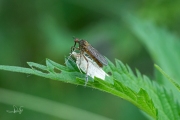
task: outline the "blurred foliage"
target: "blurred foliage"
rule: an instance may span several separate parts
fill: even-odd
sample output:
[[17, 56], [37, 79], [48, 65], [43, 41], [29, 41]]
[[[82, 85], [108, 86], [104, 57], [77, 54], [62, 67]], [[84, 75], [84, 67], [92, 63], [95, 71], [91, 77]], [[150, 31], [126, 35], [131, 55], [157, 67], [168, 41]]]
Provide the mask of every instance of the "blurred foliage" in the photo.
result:
[[[129, 13], [139, 17], [140, 19], [148, 21], [160, 28], [167, 29], [167, 33], [171, 32], [179, 37], [180, 28], [179, 25], [180, 14], [179, 7], [180, 1], [176, 0], [172, 1], [166, 0], [155, 0], [151, 1], [137, 0], [131, 0], [127, 1], [123, 0], [115, 0], [111, 1], [105, 0], [96, 1], [54, 0], [38, 0], [34, 1], [20, 0], [0, 0], [0, 64], [23, 66], [27, 67], [26, 61], [32, 61], [40, 63], [44, 63], [46, 58], [50, 58], [51, 60], [64, 64], [64, 57], [69, 55], [70, 47], [74, 44], [73, 41], [72, 36], [74, 36], [85, 39], [104, 55], [111, 60], [115, 58], [121, 59], [123, 63], [127, 63], [132, 68], [138, 68], [141, 72], [155, 79], [155, 77], [162, 78], [155, 70], [156, 76], [154, 76], [153, 65], [154, 62], [162, 63], [161, 59], [167, 59], [161, 56], [159, 60], [153, 57], [150, 47], [144, 42], [144, 38], [138, 36], [138, 32], [132, 32], [134, 26], [128, 22], [126, 18]], [[72, 85], [50, 80], [32, 76], [13, 73], [7, 73], [0, 71], [0, 87], [48, 99], [72, 106], [113, 119], [129, 119], [136, 118], [137, 120], [146, 119], [139, 111], [136, 107], [125, 101], [119, 102], [119, 98], [96, 90]], [[24, 111], [21, 115], [15, 114], [11, 114], [4, 112], [8, 109], [11, 109], [13, 105], [11, 106], [3, 104], [0, 104], [0, 119], [58, 119], [51, 116], [46, 115], [33, 111], [24, 109]], [[174, 78], [173, 72], [174, 68], [169, 69], [163, 64], [159, 66]], [[165, 56], [169, 57], [172, 53], [166, 48]], [[150, 44], [157, 45], [156, 40]], [[166, 62], [171, 65], [171, 60]], [[161, 47], [164, 44], [162, 40]], [[170, 59], [174, 59], [172, 55]], [[39, 103], [31, 103], [35, 105]], [[154, 29], [158, 31], [160, 29]]]

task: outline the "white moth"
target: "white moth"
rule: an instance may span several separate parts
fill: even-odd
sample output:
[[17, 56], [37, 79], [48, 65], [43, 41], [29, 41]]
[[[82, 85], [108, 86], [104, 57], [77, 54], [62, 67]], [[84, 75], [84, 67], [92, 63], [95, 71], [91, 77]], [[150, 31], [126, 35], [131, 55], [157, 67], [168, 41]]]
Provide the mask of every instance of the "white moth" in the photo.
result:
[[80, 71], [82, 70], [87, 75], [93, 78], [96, 76], [97, 77], [103, 80], [105, 80], [105, 77], [109, 75], [104, 71], [103, 70], [103, 69], [97, 65], [97, 63], [93, 61], [93, 60], [84, 55], [79, 54], [81, 53], [72, 52], [72, 56], [76, 59], [77, 68], [78, 67]]

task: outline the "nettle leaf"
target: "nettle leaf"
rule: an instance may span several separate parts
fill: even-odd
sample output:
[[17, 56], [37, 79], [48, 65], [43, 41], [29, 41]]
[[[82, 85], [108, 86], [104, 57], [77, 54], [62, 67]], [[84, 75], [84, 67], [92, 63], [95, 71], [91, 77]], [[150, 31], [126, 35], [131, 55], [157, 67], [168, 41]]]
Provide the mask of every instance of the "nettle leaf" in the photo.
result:
[[158, 75], [157, 82], [158, 82], [164, 85], [166, 89], [172, 90], [172, 92], [176, 100], [180, 103], [180, 96], [179, 91], [175, 88], [178, 87], [179, 87], [177, 84], [180, 84], [180, 68], [178, 64], [180, 59], [180, 44], [179, 37], [172, 33], [166, 29], [165, 28], [161, 28], [157, 26], [151, 21], [144, 21], [134, 16], [128, 15], [125, 19], [128, 24], [130, 27], [129, 28], [136, 37], [137, 35], [138, 40], [143, 43], [146, 48], [150, 54], [152, 58], [155, 62], [157, 64], [173, 78], [174, 83], [172, 83], [177, 85], [176, 86], [176, 87], [173, 86], [169, 80], [166, 79], [168, 79], [167, 76], [164, 76], [161, 74]]
[[[106, 66], [104, 70], [108, 73], [110, 71], [112, 75], [108, 77], [104, 80], [95, 77], [93, 80], [90, 76], [87, 83], [87, 87], [91, 87], [111, 94], [117, 96], [126, 100], [130, 102], [146, 113], [150, 116], [155, 119], [165, 119], [167, 120], [180, 119], [178, 112], [179, 110], [179, 106], [175, 101], [170, 92], [169, 92], [164, 88], [160, 86], [155, 82], [152, 82], [148, 77], [141, 75], [141, 74], [137, 69], [136, 72], [137, 76], [134, 74], [128, 65], [124, 65], [121, 61], [117, 60], [115, 60], [116, 66], [110, 61], [108, 59], [108, 66]], [[22, 73], [31, 74], [47, 78], [64, 82], [79, 85], [85, 85], [85, 74], [80, 72], [76, 64], [73, 60], [70, 59], [66, 61], [66, 66], [62, 65], [59, 64], [49, 59], [46, 59], [46, 66], [44, 65], [39, 64], [31, 62], [28, 62], [28, 65], [32, 68], [25, 68], [12, 66], [8, 66], [0, 65], [0, 70], [3, 70]]]

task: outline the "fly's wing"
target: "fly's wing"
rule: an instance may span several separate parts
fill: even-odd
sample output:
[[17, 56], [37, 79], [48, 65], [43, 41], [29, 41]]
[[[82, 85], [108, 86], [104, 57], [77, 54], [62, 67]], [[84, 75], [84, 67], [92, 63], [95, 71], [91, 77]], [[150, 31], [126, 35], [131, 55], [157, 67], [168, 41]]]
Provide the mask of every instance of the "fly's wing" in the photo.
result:
[[90, 53], [94, 56], [95, 56], [98, 61], [104, 65], [108, 65], [108, 63], [104, 56], [103, 56], [94, 48], [93, 48], [90, 44], [87, 48]]

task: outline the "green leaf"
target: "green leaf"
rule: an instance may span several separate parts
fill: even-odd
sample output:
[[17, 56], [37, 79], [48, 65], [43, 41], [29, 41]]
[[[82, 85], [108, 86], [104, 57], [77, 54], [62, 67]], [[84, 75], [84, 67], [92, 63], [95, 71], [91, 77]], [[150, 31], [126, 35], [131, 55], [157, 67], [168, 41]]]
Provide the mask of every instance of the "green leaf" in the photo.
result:
[[173, 79], [162, 70], [159, 66], [155, 64], [154, 66], [168, 79], [180, 92], [180, 85], [176, 83]]
[[[117, 96], [126, 100], [130, 102], [146, 113], [150, 116], [155, 119], [168, 119], [166, 120], [180, 119], [180, 117], [178, 113], [179, 109], [179, 105], [177, 104], [172, 96], [172, 93], [168, 92], [167, 89], [164, 88], [160, 86], [155, 82], [153, 82], [147, 77], [143, 75], [141, 75], [139, 71], [136, 72], [137, 76], [134, 74], [128, 65], [125, 65], [120, 61], [116, 59], [115, 64], [116, 62], [116, 66], [111, 62], [108, 59], [109, 63], [109, 64], [105, 69], [112, 72], [112, 76], [108, 77], [108, 81], [107, 79], [103, 80], [95, 77], [94, 79], [93, 79], [89, 77], [89, 80], [87, 84], [87, 87], [91, 87], [111, 94]], [[71, 60], [68, 60], [66, 64], [68, 66], [64, 66], [52, 61], [52, 60], [47, 59], [46, 62], [46, 66], [31, 62], [27, 62], [31, 68], [24, 68], [12, 66], [6, 66], [0, 65], [0, 70], [6, 70], [14, 72], [19, 72], [28, 74], [32, 74], [43, 77], [64, 82], [79, 85], [85, 85], [85, 74], [79, 72], [79, 70], [78, 70], [75, 62]], [[57, 72], [53, 69], [57, 69], [61, 72]]]
[[[179, 64], [180, 56], [180, 42], [178, 37], [174, 34], [173, 34], [166, 30], [167, 29], [157, 27], [152, 21], [143, 21], [133, 16], [130, 15], [125, 18], [125, 19], [127, 23], [128, 23], [130, 27], [129, 28], [139, 39], [145, 46], [149, 52], [156, 64], [158, 64], [162, 69], [168, 73], [168, 75], [172, 76], [175, 83], [180, 84], [180, 68], [178, 64]], [[159, 83], [163, 83], [167, 89], [172, 90], [175, 97], [179, 102], [180, 104], [180, 98], [179, 91], [165, 78], [167, 77], [159, 77], [157, 78], [156, 78]]]

